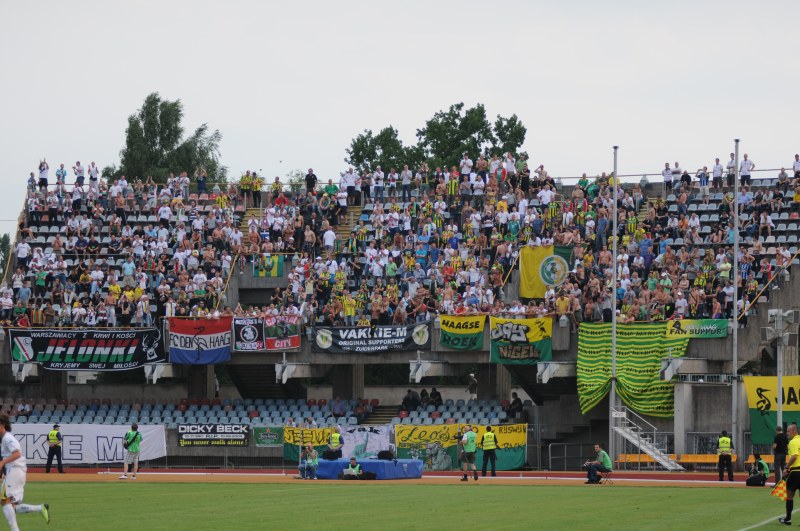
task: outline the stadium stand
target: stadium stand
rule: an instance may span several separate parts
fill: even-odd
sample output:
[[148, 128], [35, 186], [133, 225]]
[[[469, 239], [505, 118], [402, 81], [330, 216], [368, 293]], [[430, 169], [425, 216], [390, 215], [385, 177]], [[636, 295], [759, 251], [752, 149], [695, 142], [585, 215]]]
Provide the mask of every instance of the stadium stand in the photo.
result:
[[[149, 326], [164, 317], [227, 314], [263, 316], [300, 315], [304, 324], [367, 326], [423, 322], [441, 313], [566, 317], [575, 331], [582, 322], [609, 321], [615, 308], [622, 322], [656, 321], [680, 317], [731, 318], [733, 305], [755, 312], [754, 302], [769, 299], [768, 282], [798, 260], [800, 176], [756, 179], [742, 187], [739, 197], [700, 169], [693, 177], [684, 171], [658, 194], [635, 182], [619, 185], [619, 280], [614, 297], [605, 295], [612, 275], [610, 248], [613, 175], [583, 176], [571, 187], [565, 187], [540, 166], [532, 172], [524, 159], [509, 157], [480, 158], [468, 168], [375, 171], [358, 174], [351, 169], [323, 185], [310, 170], [303, 185], [266, 182], [249, 171], [239, 181], [208, 192], [205, 176], [171, 175], [163, 183], [121, 178], [108, 183], [89, 172], [88, 186], [78, 171], [70, 185], [63, 170], [51, 186], [46, 164], [29, 180], [26, 215], [19, 228], [15, 266], [0, 294], [0, 318], [6, 325], [78, 327]], [[345, 415], [333, 416], [329, 404], [238, 403], [179, 404], [32, 404], [32, 411], [18, 419], [123, 424], [135, 419], [172, 425], [204, 419], [245, 424], [294, 421], [323, 424], [360, 422], [374, 406], [350, 401]], [[550, 289], [542, 300], [504, 302], [504, 289], [522, 245], [553, 245], [571, 248], [569, 279], [557, 290]], [[288, 285], [263, 306], [228, 308], [224, 295], [226, 280], [234, 271], [256, 273], [274, 253], [286, 257]], [[469, 420], [492, 425], [509, 420], [501, 405], [442, 405], [432, 411], [426, 405], [392, 419], [393, 423], [429, 425]], [[730, 284], [734, 215], [741, 216], [741, 285], [738, 291]], [[747, 326], [747, 310], [739, 326]]]

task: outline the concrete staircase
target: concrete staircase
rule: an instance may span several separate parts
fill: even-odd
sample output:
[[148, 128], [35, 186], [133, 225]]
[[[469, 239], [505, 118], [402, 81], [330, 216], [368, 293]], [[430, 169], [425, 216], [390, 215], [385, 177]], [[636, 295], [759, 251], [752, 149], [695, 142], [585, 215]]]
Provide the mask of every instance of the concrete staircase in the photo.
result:
[[240, 226], [240, 230], [246, 235], [248, 231], [248, 223], [251, 218], [260, 219], [261, 213], [261, 208], [248, 208], [243, 215], [241, 219]]
[[339, 240], [344, 241], [349, 238], [352, 228], [356, 226], [363, 211], [363, 206], [357, 205], [349, 206], [347, 214], [342, 220], [337, 229], [337, 236]]
[[373, 411], [369, 416], [364, 423], [367, 424], [376, 425], [389, 424], [393, 418], [397, 416], [397, 410], [398, 406], [387, 406], [379, 405], [373, 409]]

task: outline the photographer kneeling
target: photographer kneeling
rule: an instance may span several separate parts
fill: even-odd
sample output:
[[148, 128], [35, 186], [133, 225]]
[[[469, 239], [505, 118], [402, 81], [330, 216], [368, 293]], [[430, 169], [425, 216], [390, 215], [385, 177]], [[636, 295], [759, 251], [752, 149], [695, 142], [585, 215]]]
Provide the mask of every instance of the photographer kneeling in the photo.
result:
[[306, 479], [317, 480], [316, 473], [318, 466], [318, 453], [312, 444], [308, 444], [301, 454], [300, 459], [301, 460], [299, 465], [300, 479]]
[[758, 452], [753, 452], [754, 463], [749, 472], [749, 476], [746, 481], [746, 486], [758, 486], [762, 487], [765, 486], [770, 473], [769, 471], [769, 467]]

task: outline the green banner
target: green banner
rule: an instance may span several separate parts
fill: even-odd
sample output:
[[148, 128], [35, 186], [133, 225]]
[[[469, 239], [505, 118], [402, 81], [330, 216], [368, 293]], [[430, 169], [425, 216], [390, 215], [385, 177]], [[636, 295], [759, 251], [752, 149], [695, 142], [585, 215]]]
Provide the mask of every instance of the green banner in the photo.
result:
[[[460, 468], [459, 443], [465, 423], [431, 426], [395, 425], [395, 438], [398, 458], [405, 459], [411, 458], [423, 460], [423, 471], [440, 471]], [[496, 470], [513, 470], [521, 468], [526, 462], [527, 424], [505, 424], [491, 427], [496, 435], [498, 446], [496, 452]], [[477, 441], [480, 442], [486, 430], [485, 426], [470, 425], [477, 434]], [[476, 468], [481, 469], [483, 462], [483, 452], [479, 447], [476, 453]]]
[[440, 315], [440, 345], [449, 349], [462, 350], [481, 350], [483, 347], [483, 333], [486, 319], [484, 315]]
[[[660, 376], [662, 358], [684, 356], [689, 339], [688, 335], [666, 336], [666, 323], [638, 324], [618, 324], [617, 329], [617, 354], [616, 358], [617, 380], [617, 392], [624, 403], [640, 414], [672, 419], [674, 413], [674, 385], [672, 381], [661, 381]], [[611, 383], [611, 323], [582, 323], [579, 330], [577, 370], [577, 384], [581, 410], [584, 414], [596, 406], [608, 393]]]
[[253, 439], [256, 447], [282, 447], [284, 439], [282, 426], [269, 426], [267, 427], [253, 427]]
[[253, 277], [283, 277], [284, 256], [282, 255], [261, 254], [253, 256]]
[[541, 361], [548, 361], [552, 359], [552, 318], [541, 318], [509, 319], [490, 316], [490, 363], [522, 365], [533, 365]]
[[[772, 444], [776, 434], [777, 420], [777, 411], [772, 411], [764, 412], [757, 409], [749, 409], [750, 427], [752, 443], [761, 445]], [[795, 423], [800, 424], [800, 411], [783, 411], [783, 421], [784, 425]]]
[[666, 333], [668, 337], [685, 335], [690, 338], [723, 338], [728, 336], [728, 321], [725, 319], [683, 319], [679, 320], [668, 321]]

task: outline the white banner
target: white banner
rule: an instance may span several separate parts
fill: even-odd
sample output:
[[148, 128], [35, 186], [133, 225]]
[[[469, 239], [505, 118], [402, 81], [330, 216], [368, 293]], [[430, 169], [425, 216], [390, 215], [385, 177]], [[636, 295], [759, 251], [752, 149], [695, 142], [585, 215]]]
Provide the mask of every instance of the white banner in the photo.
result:
[[[122, 443], [125, 434], [131, 427], [126, 425], [63, 424], [60, 429], [62, 436], [62, 459], [65, 464], [106, 464], [123, 462], [125, 453]], [[13, 424], [13, 433], [20, 442], [23, 454], [26, 458], [28, 464], [46, 464], [48, 452], [47, 435], [52, 429], [53, 424]], [[162, 458], [166, 456], [166, 431], [164, 425], [140, 425], [138, 429], [143, 438], [141, 445], [140, 461]]]
[[343, 457], [348, 458], [354, 456], [359, 459], [363, 459], [371, 457], [377, 457], [378, 452], [390, 449], [390, 437], [391, 427], [386, 425], [373, 426], [365, 425], [358, 426], [342, 426], [342, 435], [344, 440]]

